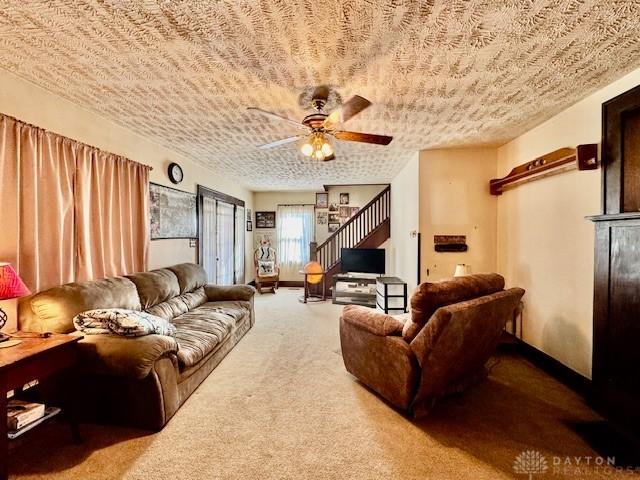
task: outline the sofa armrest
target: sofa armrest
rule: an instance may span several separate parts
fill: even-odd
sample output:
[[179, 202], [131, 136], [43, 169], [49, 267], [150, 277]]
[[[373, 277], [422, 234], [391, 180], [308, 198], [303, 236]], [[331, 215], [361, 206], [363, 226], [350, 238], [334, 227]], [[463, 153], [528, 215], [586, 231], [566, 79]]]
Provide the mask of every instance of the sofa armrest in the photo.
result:
[[345, 322], [367, 331], [375, 335], [382, 336], [390, 336], [401, 335], [404, 323], [392, 316], [379, 312], [374, 309], [361, 306], [349, 305], [343, 308], [342, 318]]
[[252, 299], [256, 291], [252, 286], [246, 285], [232, 285], [226, 286], [207, 284], [204, 288], [209, 301], [213, 302], [218, 301], [248, 301]]
[[145, 378], [150, 372], [157, 360], [165, 356], [175, 356], [178, 350], [178, 345], [175, 338], [161, 335], [149, 335], [131, 338], [114, 335], [87, 335], [78, 343], [82, 360], [83, 369], [92, 374], [100, 374], [138, 379]]

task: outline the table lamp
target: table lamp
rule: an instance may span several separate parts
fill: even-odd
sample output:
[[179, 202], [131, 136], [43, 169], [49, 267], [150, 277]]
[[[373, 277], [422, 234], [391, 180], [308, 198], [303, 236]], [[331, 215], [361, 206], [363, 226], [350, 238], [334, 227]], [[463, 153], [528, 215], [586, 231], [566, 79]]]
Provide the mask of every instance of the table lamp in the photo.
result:
[[471, 274], [471, 266], [466, 264], [457, 264], [455, 269], [454, 276], [455, 277], [459, 277], [466, 276]]
[[[30, 294], [29, 290], [25, 285], [13, 267], [8, 263], [0, 262], [0, 300], [7, 300], [22, 297]], [[7, 321], [7, 315], [0, 307], [0, 329], [3, 328]], [[10, 338], [9, 336], [0, 332], [0, 342], [6, 341]]]

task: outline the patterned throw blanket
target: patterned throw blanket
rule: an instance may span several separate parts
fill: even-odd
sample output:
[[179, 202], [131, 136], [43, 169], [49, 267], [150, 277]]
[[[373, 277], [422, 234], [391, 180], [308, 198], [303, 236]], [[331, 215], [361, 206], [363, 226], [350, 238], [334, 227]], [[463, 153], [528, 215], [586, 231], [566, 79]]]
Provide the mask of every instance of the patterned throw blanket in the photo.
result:
[[115, 334], [130, 337], [136, 337], [151, 334], [155, 334], [171, 336], [175, 336], [176, 332], [175, 326], [169, 322], [161, 318], [145, 312], [132, 310], [113, 308], [115, 309], [99, 309], [86, 311], [79, 314], [74, 317], [73, 322], [76, 329], [88, 335], [101, 334]]

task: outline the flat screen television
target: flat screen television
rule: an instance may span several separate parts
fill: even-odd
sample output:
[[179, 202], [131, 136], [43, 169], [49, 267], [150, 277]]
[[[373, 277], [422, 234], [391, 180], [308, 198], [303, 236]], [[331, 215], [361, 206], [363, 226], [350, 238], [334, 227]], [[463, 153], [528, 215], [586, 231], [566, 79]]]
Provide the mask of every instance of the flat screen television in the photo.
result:
[[385, 249], [377, 249], [343, 248], [341, 251], [341, 271], [344, 273], [350, 272], [359, 273], [364, 273], [385, 274]]

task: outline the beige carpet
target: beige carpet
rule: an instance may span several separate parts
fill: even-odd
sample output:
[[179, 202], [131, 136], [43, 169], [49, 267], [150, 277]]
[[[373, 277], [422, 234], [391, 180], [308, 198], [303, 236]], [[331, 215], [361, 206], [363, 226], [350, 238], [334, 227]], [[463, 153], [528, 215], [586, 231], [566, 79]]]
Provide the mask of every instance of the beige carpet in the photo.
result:
[[[464, 479], [528, 478], [514, 473], [513, 461], [523, 450], [537, 450], [548, 460], [548, 473], [534, 478], [569, 478], [566, 471], [561, 476], [554, 472], [552, 457], [597, 455], [572, 429], [571, 423], [598, 420], [579, 397], [523, 360], [510, 356], [500, 356], [489, 380], [463, 395], [439, 404], [431, 416], [419, 422], [409, 420], [369, 391], [345, 371], [339, 351], [338, 320], [341, 307], [329, 304], [303, 305], [296, 300], [301, 291], [282, 288], [276, 295], [266, 294], [256, 299], [257, 323], [160, 433], [152, 434], [137, 430], [93, 425], [83, 425], [84, 445], [71, 445], [64, 423], [50, 422], [12, 447], [10, 470], [13, 478], [136, 479]], [[593, 467], [584, 472], [591, 478], [612, 476]]]

